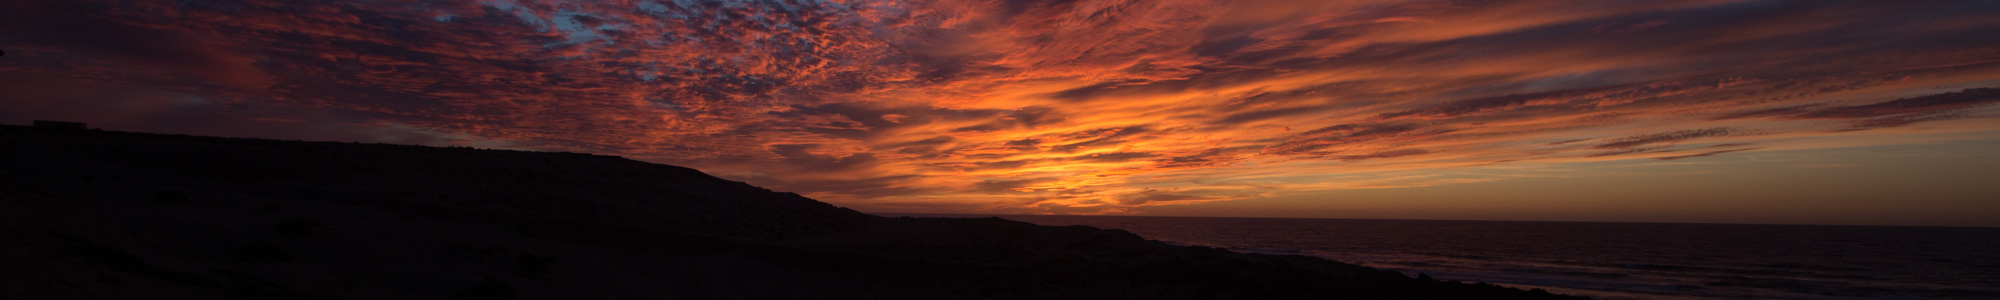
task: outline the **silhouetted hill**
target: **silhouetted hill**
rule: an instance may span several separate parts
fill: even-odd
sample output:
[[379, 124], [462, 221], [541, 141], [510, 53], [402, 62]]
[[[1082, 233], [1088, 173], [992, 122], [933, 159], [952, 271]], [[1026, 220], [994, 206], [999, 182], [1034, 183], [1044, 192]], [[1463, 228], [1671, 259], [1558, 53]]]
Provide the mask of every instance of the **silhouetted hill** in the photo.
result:
[[1561, 299], [1570, 297], [1484, 285], [1430, 280], [1308, 257], [1241, 254], [1213, 248], [1172, 246], [1120, 231], [1077, 226], [1050, 227], [997, 219], [884, 218], [718, 178], [691, 169], [596, 155], [372, 144], [264, 140], [0, 126], [0, 268], [0, 299], [404, 299], [925, 299], [948, 298], [1116, 299]]

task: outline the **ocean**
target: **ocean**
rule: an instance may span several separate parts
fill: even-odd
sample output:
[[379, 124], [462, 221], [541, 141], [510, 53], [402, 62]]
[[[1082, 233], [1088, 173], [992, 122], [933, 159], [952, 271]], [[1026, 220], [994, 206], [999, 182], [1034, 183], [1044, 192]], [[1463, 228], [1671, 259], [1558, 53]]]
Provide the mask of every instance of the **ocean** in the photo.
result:
[[[996, 217], [1044, 225], [1081, 225], [1129, 231], [1147, 238], [1175, 244], [1207, 246], [1248, 253], [1303, 255], [1447, 280], [1475, 281], [1605, 299], [2000, 299], [2000, 228], [1556, 222], [1097, 216], [991, 215]], [[897, 214], [889, 216], [936, 217], [986, 217], [990, 215], [943, 215]]]

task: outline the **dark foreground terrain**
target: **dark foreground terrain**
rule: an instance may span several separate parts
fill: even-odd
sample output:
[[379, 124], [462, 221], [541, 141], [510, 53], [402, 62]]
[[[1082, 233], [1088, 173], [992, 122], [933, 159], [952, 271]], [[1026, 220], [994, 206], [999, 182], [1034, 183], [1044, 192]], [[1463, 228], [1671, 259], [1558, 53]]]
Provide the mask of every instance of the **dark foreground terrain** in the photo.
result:
[[948, 298], [1114, 299], [1565, 299], [1570, 297], [1485, 285], [1430, 280], [1309, 257], [1241, 254], [1212, 248], [1171, 246], [1122, 231], [1079, 226], [1050, 227], [997, 219], [883, 218], [711, 176], [692, 169], [596, 155], [369, 144], [260, 140], [3, 126], [0, 135], [0, 299], [511, 299], [925, 299]]

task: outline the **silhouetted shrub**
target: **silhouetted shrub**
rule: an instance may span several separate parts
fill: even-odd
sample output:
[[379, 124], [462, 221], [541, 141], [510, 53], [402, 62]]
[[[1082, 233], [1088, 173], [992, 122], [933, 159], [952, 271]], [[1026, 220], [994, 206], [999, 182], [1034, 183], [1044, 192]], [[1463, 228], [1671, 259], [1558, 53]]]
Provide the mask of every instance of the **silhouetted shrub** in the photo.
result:
[[139, 270], [150, 269], [153, 267], [135, 256], [121, 249], [111, 247], [87, 242], [79, 242], [80, 246], [72, 249], [73, 253], [85, 258], [104, 264], [115, 269], [128, 270]]
[[[122, 271], [141, 276], [145, 276], [182, 284], [207, 287], [218, 285], [213, 279], [190, 273], [159, 269], [154, 267], [135, 256], [121, 249], [89, 242], [77, 240], [78, 246], [72, 249], [73, 253], [90, 260], [101, 263], [116, 270]], [[122, 286], [123, 282], [115, 277], [106, 277], [100, 276], [98, 282]]]
[[471, 287], [460, 289], [456, 291], [456, 299], [461, 300], [488, 300], [511, 299], [518, 297], [515, 291], [507, 285], [490, 278]]
[[153, 194], [153, 199], [162, 202], [188, 202], [190, 198], [180, 191], [168, 189], [161, 189], [155, 191]]
[[517, 258], [521, 276], [528, 278], [543, 278], [547, 277], [550, 270], [550, 258], [529, 253], [520, 253]]
[[255, 240], [238, 247], [231, 252], [231, 256], [239, 261], [255, 263], [274, 263], [289, 262], [295, 257], [283, 248], [262, 240]]
[[277, 232], [281, 237], [290, 238], [301, 238], [313, 235], [319, 225], [316, 221], [297, 219], [293, 219], [279, 223], [277, 227]]

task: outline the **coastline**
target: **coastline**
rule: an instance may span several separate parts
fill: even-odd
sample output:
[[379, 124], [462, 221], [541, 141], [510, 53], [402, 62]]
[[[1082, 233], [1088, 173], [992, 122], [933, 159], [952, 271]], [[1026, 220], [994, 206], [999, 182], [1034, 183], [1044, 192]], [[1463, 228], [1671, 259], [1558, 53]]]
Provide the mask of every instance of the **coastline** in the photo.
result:
[[1610, 223], [1427, 220], [1311, 219], [1177, 217], [1011, 215], [1002, 217], [1050, 226], [1084, 225], [1128, 230], [1145, 237], [1174, 244], [1223, 248], [1238, 252], [1312, 256], [1415, 276], [1426, 275], [1439, 279], [1483, 282], [1524, 289], [1540, 288], [1558, 293], [1604, 299], [1733, 299], [1746, 297], [1788, 299], [1987, 299], [2000, 294], [2000, 290], [1984, 284], [1999, 275], [1989, 267], [2000, 263], [2000, 257], [1985, 251], [1999, 245], [2000, 228], [1880, 226], [1817, 226], [1732, 224]]

